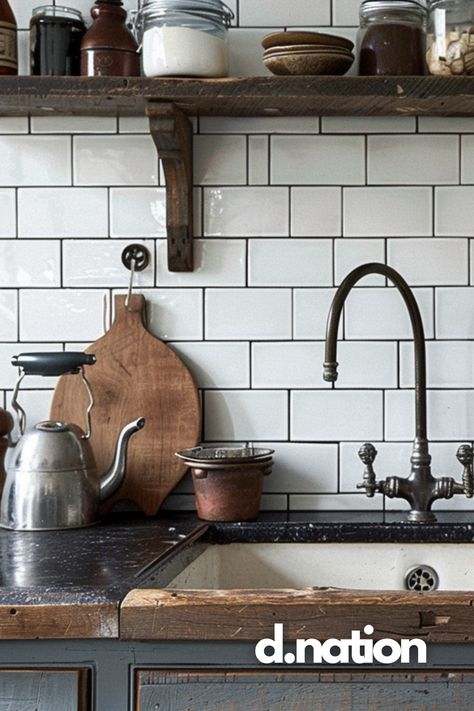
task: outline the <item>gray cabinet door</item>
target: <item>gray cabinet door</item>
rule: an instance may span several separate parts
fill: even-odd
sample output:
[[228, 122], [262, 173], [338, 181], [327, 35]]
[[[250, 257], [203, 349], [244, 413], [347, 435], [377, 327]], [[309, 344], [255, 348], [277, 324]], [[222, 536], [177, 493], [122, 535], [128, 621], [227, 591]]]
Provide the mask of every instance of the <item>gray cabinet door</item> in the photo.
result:
[[57, 670], [25, 669], [6, 670], [2, 669], [0, 673], [0, 711], [89, 711], [89, 677], [88, 670], [80, 669]]
[[238, 672], [153, 671], [145, 670], [136, 673], [136, 696], [135, 711], [381, 711], [448, 711], [466, 711], [474, 708], [474, 674], [459, 672], [394, 673], [378, 672], [342, 672], [317, 674], [303, 671], [298, 673]]

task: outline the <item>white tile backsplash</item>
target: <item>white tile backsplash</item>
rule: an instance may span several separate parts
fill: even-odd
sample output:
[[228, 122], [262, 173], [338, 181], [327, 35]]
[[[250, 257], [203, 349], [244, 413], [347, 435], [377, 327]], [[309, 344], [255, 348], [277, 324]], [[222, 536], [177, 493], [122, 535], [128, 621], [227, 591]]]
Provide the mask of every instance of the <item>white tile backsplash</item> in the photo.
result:
[[23, 188], [18, 191], [18, 236], [30, 238], [60, 238], [64, 237], [81, 238], [108, 237], [108, 196], [106, 188]]
[[[413, 286], [427, 333], [428, 420], [434, 475], [462, 476], [454, 454], [458, 443], [474, 438], [474, 119], [431, 117], [288, 117], [271, 114], [259, 117], [193, 117], [195, 272], [168, 272], [164, 181], [146, 117], [0, 117], [0, 337], [0, 394], [9, 401], [16, 375], [9, 358], [18, 352], [82, 347], [103, 333], [104, 299], [126, 291], [129, 274], [120, 261], [123, 246], [145, 240], [154, 258], [151, 267], [136, 276], [136, 290], [146, 296], [149, 332], [168, 342], [190, 367], [204, 398], [204, 436], [209, 441], [252, 442], [276, 449], [273, 475], [266, 477], [263, 509], [282, 508], [329, 511], [400, 509], [403, 503], [356, 493], [355, 486], [364, 472], [356, 451], [365, 440], [373, 440], [379, 452], [375, 465], [377, 475], [407, 475], [414, 429], [413, 356], [412, 330], [401, 295], [379, 275], [367, 276], [350, 295], [341, 320], [338, 349], [339, 381], [333, 386], [321, 379], [327, 316], [336, 287], [353, 268], [368, 261], [390, 264]], [[274, 30], [307, 28], [355, 38], [360, 0], [229, 0], [237, 15], [230, 37], [230, 74], [270, 76], [262, 61], [261, 38]], [[53, 382], [32, 377], [22, 399], [33, 421], [47, 417]], [[20, 72], [27, 73], [31, 0], [10, 0], [19, 20]], [[193, 509], [192, 487], [188, 478], [165, 503], [167, 508]], [[474, 507], [458, 497], [437, 505], [437, 509]], [[72, 5], [88, 15], [92, 0], [72, 0]], [[126, 9], [134, 7], [136, 0], [126, 0]]]

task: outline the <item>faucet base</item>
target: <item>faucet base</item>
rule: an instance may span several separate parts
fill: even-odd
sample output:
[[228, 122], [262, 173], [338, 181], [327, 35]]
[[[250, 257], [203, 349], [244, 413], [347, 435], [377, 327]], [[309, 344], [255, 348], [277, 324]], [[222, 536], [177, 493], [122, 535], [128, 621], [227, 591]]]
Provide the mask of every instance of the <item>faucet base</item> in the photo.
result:
[[432, 523], [437, 521], [436, 517], [432, 511], [409, 510], [411, 511], [408, 514], [408, 523]]

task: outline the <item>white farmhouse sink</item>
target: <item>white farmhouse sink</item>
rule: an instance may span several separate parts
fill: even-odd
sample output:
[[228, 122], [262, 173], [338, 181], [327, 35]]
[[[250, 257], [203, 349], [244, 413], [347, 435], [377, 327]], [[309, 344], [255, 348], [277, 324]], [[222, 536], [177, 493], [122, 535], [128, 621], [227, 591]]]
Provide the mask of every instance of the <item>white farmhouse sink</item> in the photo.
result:
[[211, 545], [167, 586], [174, 589], [243, 589], [276, 588], [330, 587], [367, 590], [406, 590], [406, 574], [410, 569], [429, 566], [435, 570], [439, 578], [438, 590], [474, 591], [474, 544], [412, 544], [374, 543], [238, 543], [225, 545]]

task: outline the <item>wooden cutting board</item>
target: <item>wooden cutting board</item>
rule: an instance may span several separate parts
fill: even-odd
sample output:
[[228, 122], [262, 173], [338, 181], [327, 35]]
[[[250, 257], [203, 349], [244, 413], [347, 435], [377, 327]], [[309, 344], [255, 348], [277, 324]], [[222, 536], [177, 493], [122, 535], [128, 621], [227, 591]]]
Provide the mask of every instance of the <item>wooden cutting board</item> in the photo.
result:
[[[119, 431], [129, 422], [142, 416], [147, 420], [144, 429], [133, 435], [130, 441], [126, 478], [118, 492], [103, 505], [106, 511], [119, 500], [130, 500], [148, 515], [154, 515], [164, 500], [186, 472], [186, 466], [173, 455], [177, 450], [194, 446], [199, 442], [201, 418], [199, 394], [188, 369], [171, 349], [148, 332], [145, 327], [145, 298], [141, 295], [132, 295], [127, 310], [124, 296], [115, 297], [115, 321], [108, 332], [85, 351], [96, 355], [96, 364], [85, 369], [94, 394], [95, 403], [92, 413], [92, 431], [91, 444], [95, 455], [99, 473], [103, 473], [111, 464]], [[86, 430], [87, 393], [78, 375], [65, 375], [59, 379], [53, 398], [51, 409], [51, 419], [76, 423]]]

